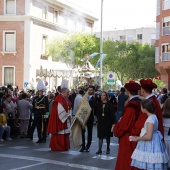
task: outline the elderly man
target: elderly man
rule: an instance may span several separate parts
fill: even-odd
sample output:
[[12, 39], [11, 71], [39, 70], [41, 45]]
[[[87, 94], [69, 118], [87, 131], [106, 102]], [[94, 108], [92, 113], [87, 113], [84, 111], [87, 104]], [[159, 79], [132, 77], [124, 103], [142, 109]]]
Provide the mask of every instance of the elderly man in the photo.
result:
[[61, 92], [62, 93], [57, 95], [53, 102], [52, 110], [51, 111], [49, 120], [48, 125], [47, 131], [51, 134], [50, 147], [52, 151], [66, 151], [70, 149], [69, 132], [70, 134], [70, 132], [67, 125], [67, 121], [71, 116], [70, 112], [69, 112], [71, 108], [71, 103], [68, 98], [69, 96], [69, 89], [67, 88], [62, 88]]

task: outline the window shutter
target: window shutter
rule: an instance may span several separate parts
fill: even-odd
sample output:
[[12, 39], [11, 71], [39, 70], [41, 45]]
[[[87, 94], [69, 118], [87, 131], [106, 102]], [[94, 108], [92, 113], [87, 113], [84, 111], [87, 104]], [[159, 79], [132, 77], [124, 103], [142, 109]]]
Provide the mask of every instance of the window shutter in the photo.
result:
[[15, 14], [15, 1], [13, 0], [6, 0], [6, 14]]
[[4, 70], [4, 85], [10, 85], [8, 84], [14, 85], [14, 81], [13, 83], [14, 79], [14, 68], [12, 67], [5, 67]]
[[15, 36], [14, 32], [8, 32], [6, 33], [5, 34], [5, 51], [8, 52], [12, 52], [16, 51], [15, 46]]

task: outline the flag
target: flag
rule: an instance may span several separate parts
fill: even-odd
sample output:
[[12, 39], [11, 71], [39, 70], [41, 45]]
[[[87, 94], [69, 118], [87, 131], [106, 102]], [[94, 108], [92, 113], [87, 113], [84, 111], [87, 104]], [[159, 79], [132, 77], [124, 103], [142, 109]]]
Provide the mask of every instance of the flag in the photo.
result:
[[93, 58], [94, 57], [100, 53], [94, 52], [93, 54], [89, 55], [89, 59]]
[[[107, 54], [102, 54], [102, 61], [106, 58]], [[96, 65], [97, 68], [100, 64], [100, 57]]]

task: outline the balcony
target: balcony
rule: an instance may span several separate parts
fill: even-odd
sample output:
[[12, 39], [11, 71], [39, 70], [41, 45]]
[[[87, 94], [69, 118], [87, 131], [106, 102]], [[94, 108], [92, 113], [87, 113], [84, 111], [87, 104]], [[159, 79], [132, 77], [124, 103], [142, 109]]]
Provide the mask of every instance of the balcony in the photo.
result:
[[163, 1], [163, 10], [167, 10], [170, 9], [170, 0], [165, 0], [167, 1]]
[[163, 27], [163, 36], [166, 35], [170, 35], [170, 27]]
[[170, 52], [165, 52], [163, 53], [162, 54], [162, 61], [170, 61]]

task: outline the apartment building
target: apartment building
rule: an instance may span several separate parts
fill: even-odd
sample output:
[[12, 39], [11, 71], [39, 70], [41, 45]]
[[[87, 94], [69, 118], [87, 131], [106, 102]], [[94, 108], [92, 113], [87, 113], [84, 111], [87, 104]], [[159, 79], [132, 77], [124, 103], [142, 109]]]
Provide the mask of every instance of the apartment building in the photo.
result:
[[157, 4], [156, 29], [156, 46], [155, 61], [156, 69], [160, 72], [160, 76], [161, 80], [165, 83], [167, 88], [170, 90], [170, 0], [157, 0]]
[[51, 87], [56, 86], [61, 84], [63, 78], [67, 78], [69, 82], [69, 86], [72, 86], [72, 69], [64, 63], [56, 62], [52, 61], [52, 58], [45, 55], [46, 47], [46, 41], [52, 39], [57, 36], [62, 36], [69, 32], [82, 32], [93, 33], [93, 29], [94, 23], [97, 19], [91, 12], [81, 8], [72, 3], [68, 0], [1, 0], [0, 5], [0, 74], [0, 86], [11, 84], [12, 85], [18, 85], [20, 89], [32, 84], [36, 83], [37, 76], [44, 79], [49, 90], [51, 90]]
[[[156, 41], [156, 28], [152, 27], [141, 27], [143, 28], [129, 29], [121, 30], [107, 31], [103, 31], [103, 39], [104, 41], [108, 40], [113, 41], [126, 41], [127, 43], [131, 43], [135, 41], [140, 43], [143, 44], [148, 43], [146, 44], [154, 45]], [[96, 36], [100, 38], [100, 32], [95, 32]]]

